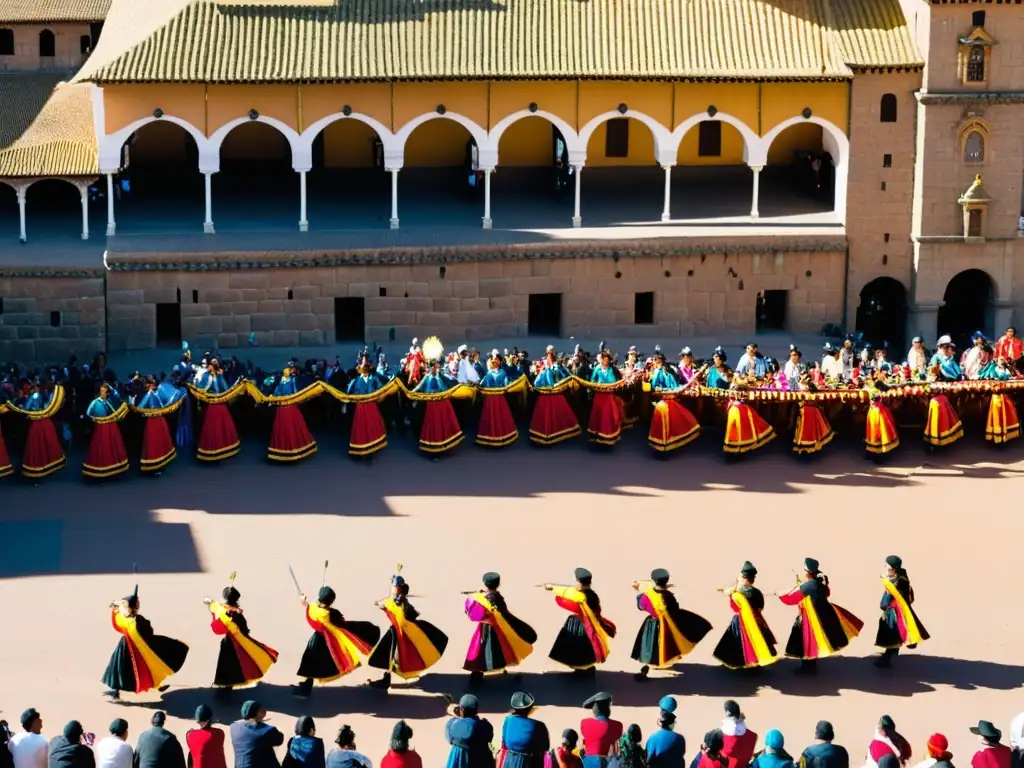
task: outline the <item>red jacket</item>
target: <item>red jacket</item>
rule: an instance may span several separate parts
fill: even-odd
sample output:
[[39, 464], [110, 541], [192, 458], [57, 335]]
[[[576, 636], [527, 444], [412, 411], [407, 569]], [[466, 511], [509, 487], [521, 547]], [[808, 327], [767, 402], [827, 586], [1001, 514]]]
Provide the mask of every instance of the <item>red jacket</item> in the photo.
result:
[[189, 752], [188, 763], [191, 768], [227, 768], [225, 754], [225, 733], [222, 729], [210, 727], [189, 730], [186, 735], [186, 741]]
[[749, 765], [755, 751], [758, 735], [750, 730], [743, 730], [739, 735], [730, 735], [723, 733], [723, 748], [720, 754], [728, 760], [728, 768], [745, 768]]
[[401, 753], [389, 749], [387, 753], [381, 761], [380, 768], [422, 768], [422, 760], [419, 754], [415, 751], [411, 749]]

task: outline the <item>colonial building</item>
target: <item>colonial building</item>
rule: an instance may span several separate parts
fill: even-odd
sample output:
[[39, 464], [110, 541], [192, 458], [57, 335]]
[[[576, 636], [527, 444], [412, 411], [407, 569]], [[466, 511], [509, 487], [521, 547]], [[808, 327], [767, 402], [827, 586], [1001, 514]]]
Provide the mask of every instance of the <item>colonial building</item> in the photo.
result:
[[[1002, 101], [1012, 100], [1014, 54], [996, 39], [1020, 5], [984, 5], [994, 20], [974, 26], [970, 5], [931, 6], [919, 0], [791, 0], [323, 0], [248, 2], [197, 0], [113, 0], [104, 35], [71, 83], [59, 86], [35, 118], [3, 136], [0, 177], [18, 190], [21, 250], [0, 248], [0, 295], [11, 297], [0, 313], [0, 347], [26, 358], [80, 349], [61, 312], [98, 323], [79, 333], [105, 337], [110, 350], [146, 348], [183, 339], [201, 345], [237, 346], [252, 332], [262, 344], [326, 344], [342, 338], [385, 340], [436, 332], [453, 339], [527, 335], [708, 336], [718, 332], [775, 329], [802, 334], [855, 328], [900, 345], [907, 308], [914, 312], [911, 330], [934, 336], [946, 285], [970, 261], [1001, 286], [977, 300], [990, 333], [1024, 300], [1013, 293], [1012, 269], [1023, 164]], [[58, 297], [37, 288], [49, 237], [63, 228], [87, 238], [91, 223], [93, 261], [77, 255]], [[41, 177], [67, 178], [81, 190], [80, 227], [56, 216], [34, 226], [30, 182]], [[963, 111], [949, 94], [969, 94], [988, 114]], [[963, 333], [963, 316], [947, 310], [944, 329]], [[101, 301], [103, 318], [74, 302]], [[941, 81], [944, 102], [929, 101]]]

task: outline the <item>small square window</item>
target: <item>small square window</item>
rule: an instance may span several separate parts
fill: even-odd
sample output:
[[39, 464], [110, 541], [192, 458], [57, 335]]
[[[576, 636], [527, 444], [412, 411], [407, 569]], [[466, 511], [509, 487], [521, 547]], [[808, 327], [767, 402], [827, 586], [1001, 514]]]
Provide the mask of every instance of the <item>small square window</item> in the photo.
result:
[[979, 27], [984, 27], [986, 18], [986, 12], [983, 10], [979, 11], [974, 11], [972, 14], [972, 26], [976, 28]]
[[883, 168], [892, 168], [892, 154], [883, 154]]
[[387, 295], [387, 291], [386, 287], [380, 285], [379, 290], [379, 296], [382, 297], [386, 297]]
[[887, 244], [890, 240], [890, 233], [884, 233], [883, 236], [883, 241]]
[[195, 305], [199, 303], [199, 291], [194, 289], [192, 292], [192, 301]]
[[887, 183], [883, 180], [880, 185], [880, 190], [884, 192], [884, 190], [885, 192], [887, 187]]
[[62, 319], [60, 311], [51, 311], [50, 316], [50, 326], [54, 328], [60, 327]]

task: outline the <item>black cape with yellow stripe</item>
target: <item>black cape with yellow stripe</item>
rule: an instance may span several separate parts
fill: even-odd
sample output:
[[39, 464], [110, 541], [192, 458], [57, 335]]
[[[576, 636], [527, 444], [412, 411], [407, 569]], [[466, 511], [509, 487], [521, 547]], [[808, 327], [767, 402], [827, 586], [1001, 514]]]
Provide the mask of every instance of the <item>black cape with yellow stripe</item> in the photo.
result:
[[637, 608], [648, 613], [637, 634], [631, 656], [635, 660], [643, 664], [656, 667], [666, 667], [672, 665], [690, 652], [712, 630], [712, 625], [704, 618], [680, 607], [673, 593], [668, 589], [652, 587], [637, 596]]

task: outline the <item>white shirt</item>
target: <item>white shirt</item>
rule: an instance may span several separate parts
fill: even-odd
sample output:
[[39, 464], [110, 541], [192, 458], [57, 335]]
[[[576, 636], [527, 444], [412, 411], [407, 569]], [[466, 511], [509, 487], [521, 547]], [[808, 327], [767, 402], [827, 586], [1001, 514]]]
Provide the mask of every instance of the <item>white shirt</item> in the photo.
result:
[[1010, 725], [1009, 738], [1011, 747], [1016, 747], [1024, 749], [1024, 711], [1013, 718]]
[[822, 360], [821, 365], [821, 370], [822, 374], [826, 379], [835, 378], [842, 378], [844, 369], [842, 361], [832, 355], [825, 355]]
[[130, 744], [114, 735], [109, 735], [96, 744], [95, 753], [97, 768], [131, 768], [133, 759], [133, 750]]
[[26, 731], [22, 731], [11, 738], [8, 746], [13, 758], [14, 768], [47, 768], [48, 760], [48, 740], [42, 734], [36, 734]]
[[457, 380], [461, 383], [479, 383], [480, 379], [479, 373], [468, 359], [461, 359], [458, 366]]

